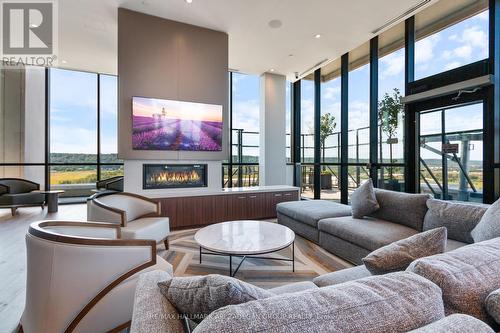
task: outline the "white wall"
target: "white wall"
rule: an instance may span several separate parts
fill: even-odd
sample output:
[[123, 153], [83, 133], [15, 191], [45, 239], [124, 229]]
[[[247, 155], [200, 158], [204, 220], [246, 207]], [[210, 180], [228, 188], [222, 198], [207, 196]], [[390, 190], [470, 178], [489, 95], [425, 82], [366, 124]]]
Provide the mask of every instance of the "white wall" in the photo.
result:
[[259, 163], [260, 185], [284, 185], [287, 183], [286, 170], [286, 125], [285, 127], [286, 116], [285, 112], [286, 106], [286, 76], [266, 73], [260, 77], [260, 150]]
[[[129, 192], [136, 193], [144, 196], [151, 197], [188, 196], [203, 193], [212, 194], [215, 192], [220, 192], [222, 189], [222, 161], [189, 161], [185, 160], [181, 161], [151, 160], [124, 160], [124, 191]], [[159, 189], [143, 190], [143, 164], [208, 164], [208, 183], [206, 188], [191, 188], [169, 189]]]

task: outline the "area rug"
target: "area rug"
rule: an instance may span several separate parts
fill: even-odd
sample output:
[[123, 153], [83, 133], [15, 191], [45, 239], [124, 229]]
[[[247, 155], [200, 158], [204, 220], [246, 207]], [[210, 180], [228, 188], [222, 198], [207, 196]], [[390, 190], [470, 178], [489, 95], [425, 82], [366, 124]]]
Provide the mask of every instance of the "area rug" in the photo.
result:
[[[295, 272], [292, 272], [292, 266], [291, 262], [275, 260], [246, 259], [238, 271], [235, 277], [242, 280], [264, 288], [271, 288], [294, 282], [310, 281], [316, 276], [353, 266], [351, 264], [328, 252], [317, 245], [299, 236], [296, 236], [295, 245]], [[194, 239], [194, 235], [198, 229], [183, 230], [174, 232], [169, 236], [170, 248], [167, 252], [161, 248], [158, 254], [174, 266], [174, 276], [185, 276], [215, 274], [229, 275], [229, 258], [221, 256], [203, 255], [202, 265], [199, 261], [199, 247]], [[291, 248], [287, 249], [266, 256], [291, 258]], [[240, 262], [241, 258], [233, 258], [233, 271]]]

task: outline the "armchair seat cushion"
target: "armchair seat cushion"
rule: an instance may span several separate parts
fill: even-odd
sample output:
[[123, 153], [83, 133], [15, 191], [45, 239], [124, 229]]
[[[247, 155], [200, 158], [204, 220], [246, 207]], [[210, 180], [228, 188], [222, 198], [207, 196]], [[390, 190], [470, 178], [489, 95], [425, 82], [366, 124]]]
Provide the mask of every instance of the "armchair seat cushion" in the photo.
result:
[[148, 217], [146, 218], [142, 218], [128, 222], [125, 227], [122, 227], [121, 231], [123, 239], [151, 239], [160, 242], [164, 240], [169, 233], [169, 217]]
[[38, 193], [19, 193], [17, 194], [5, 194], [0, 196], [0, 205], [29, 205], [42, 204], [45, 200], [45, 195]]

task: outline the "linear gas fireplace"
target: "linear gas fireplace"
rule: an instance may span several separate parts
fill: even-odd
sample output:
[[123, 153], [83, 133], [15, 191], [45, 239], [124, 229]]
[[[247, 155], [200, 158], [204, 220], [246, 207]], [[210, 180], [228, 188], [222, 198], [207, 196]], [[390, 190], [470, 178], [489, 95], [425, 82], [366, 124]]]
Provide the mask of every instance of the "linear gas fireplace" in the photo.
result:
[[190, 165], [180, 164], [143, 164], [143, 189], [157, 189], [180, 188], [207, 187], [207, 164], [194, 164]]

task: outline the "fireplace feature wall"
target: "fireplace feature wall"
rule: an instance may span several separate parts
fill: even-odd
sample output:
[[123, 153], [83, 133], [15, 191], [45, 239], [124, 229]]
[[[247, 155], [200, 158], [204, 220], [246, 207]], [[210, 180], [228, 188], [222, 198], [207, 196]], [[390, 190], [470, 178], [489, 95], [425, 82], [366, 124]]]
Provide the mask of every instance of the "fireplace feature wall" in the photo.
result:
[[154, 189], [187, 188], [200, 187], [207, 187], [207, 164], [194, 164], [190, 165], [180, 164], [143, 164], [143, 190]]

